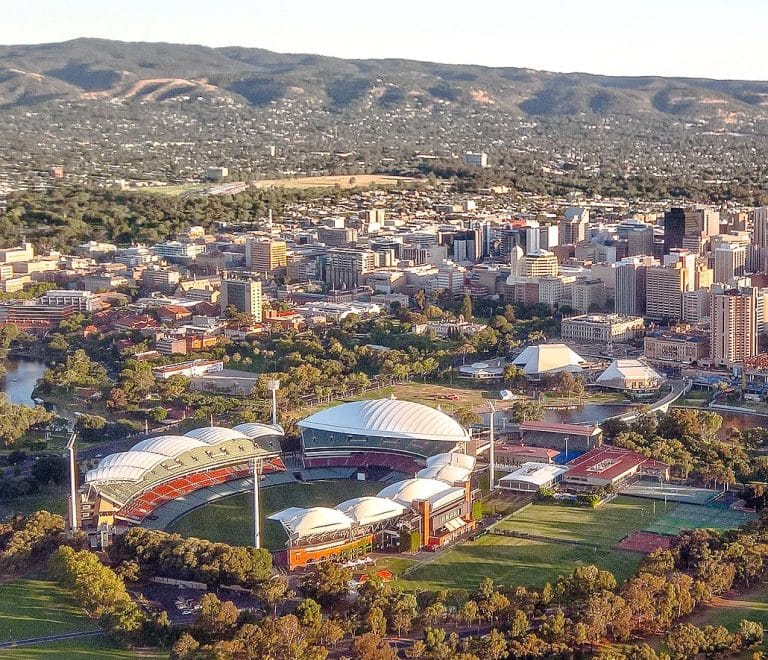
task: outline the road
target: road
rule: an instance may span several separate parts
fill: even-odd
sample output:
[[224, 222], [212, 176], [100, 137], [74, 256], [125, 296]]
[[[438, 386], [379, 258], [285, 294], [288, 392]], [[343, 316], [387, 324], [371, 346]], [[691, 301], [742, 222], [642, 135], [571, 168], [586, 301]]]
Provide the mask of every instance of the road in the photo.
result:
[[12, 648], [20, 646], [27, 646], [52, 642], [65, 641], [63, 640], [86, 638], [105, 635], [105, 631], [98, 629], [97, 630], [62, 633], [52, 635], [2, 642], [0, 642], [0, 649]]

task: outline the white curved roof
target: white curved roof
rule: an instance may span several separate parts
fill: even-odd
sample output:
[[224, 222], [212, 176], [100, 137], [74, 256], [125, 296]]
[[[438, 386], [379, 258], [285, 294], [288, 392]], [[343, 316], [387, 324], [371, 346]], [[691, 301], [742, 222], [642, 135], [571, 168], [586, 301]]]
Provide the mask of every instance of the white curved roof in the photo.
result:
[[320, 534], [342, 531], [350, 528], [353, 521], [339, 510], [326, 507], [314, 507], [305, 509], [292, 507], [269, 517], [270, 519], [277, 520], [281, 523], [288, 534], [294, 537], [299, 538]]
[[460, 466], [447, 464], [448, 465], [441, 465], [429, 466], [420, 470], [416, 474], [416, 478], [436, 479], [451, 484], [458, 482], [464, 482], [468, 480], [472, 470]]
[[627, 381], [644, 382], [650, 385], [661, 384], [664, 379], [660, 374], [642, 361], [634, 359], [615, 359], [600, 375], [596, 380], [596, 384], [624, 385]]
[[124, 465], [122, 466], [99, 467], [88, 471], [85, 478], [86, 483], [108, 482], [121, 481], [139, 481], [147, 471], [144, 468]]
[[362, 435], [368, 434], [382, 437], [429, 440], [452, 442], [467, 441], [469, 436], [466, 430], [455, 420], [441, 411], [416, 403], [391, 399], [372, 400], [351, 402], [323, 410], [308, 417], [298, 423], [299, 427], [347, 434]]
[[213, 445], [230, 440], [237, 439], [248, 439], [248, 436], [239, 431], [229, 428], [214, 426], [204, 427], [192, 430], [185, 434], [186, 437], [195, 438], [209, 445]]
[[568, 371], [577, 372], [581, 371], [581, 365], [585, 363], [584, 359], [564, 344], [542, 344], [527, 347], [513, 360], [513, 364], [521, 367], [526, 375], [545, 373], [556, 373], [562, 371]]
[[265, 424], [257, 423], [245, 423], [234, 426], [232, 430], [242, 433], [250, 438], [256, 438], [269, 435], [284, 435], [284, 432], [282, 428]]
[[104, 468], [124, 466], [136, 467], [145, 470], [151, 469], [160, 462], [164, 461], [166, 457], [161, 454], [143, 451], [132, 451], [121, 452], [108, 455], [99, 462], [98, 468]]
[[476, 464], [476, 458], [468, 454], [464, 454], [456, 452], [448, 452], [435, 455], [426, 459], [426, 465], [429, 467], [444, 465], [456, 465], [472, 471]]
[[138, 443], [131, 448], [131, 452], [139, 451], [150, 452], [168, 457], [174, 457], [185, 452], [196, 448], [209, 446], [206, 443], [194, 438], [176, 435], [163, 435], [145, 439]]
[[378, 493], [378, 497], [389, 498], [406, 507], [410, 507], [415, 500], [427, 500], [437, 494], [450, 489], [451, 487], [443, 481], [433, 479], [417, 478], [413, 478], [394, 483], [384, 488]]
[[400, 516], [405, 512], [405, 508], [400, 504], [389, 499], [381, 497], [366, 496], [350, 499], [336, 506], [335, 508], [354, 520], [360, 525], [366, 525], [384, 521]]

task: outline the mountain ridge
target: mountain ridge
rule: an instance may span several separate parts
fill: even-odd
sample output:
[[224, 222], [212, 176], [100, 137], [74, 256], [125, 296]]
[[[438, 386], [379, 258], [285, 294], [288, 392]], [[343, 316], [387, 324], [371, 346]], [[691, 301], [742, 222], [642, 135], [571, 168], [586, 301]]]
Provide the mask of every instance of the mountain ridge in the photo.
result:
[[413, 105], [445, 106], [469, 110], [485, 106], [522, 116], [621, 115], [648, 118], [712, 122], [726, 126], [768, 119], [768, 81], [721, 80], [709, 78], [647, 76], [608, 76], [581, 72], [561, 73], [518, 67], [492, 67], [470, 64], [446, 64], [398, 58], [376, 59], [345, 59], [320, 55], [278, 53], [264, 49], [233, 46], [217, 48], [188, 44], [153, 42], [128, 42], [88, 38], [81, 38], [58, 43], [0, 46], [0, 109], [33, 106], [50, 101], [92, 101], [100, 99], [153, 103], [179, 99], [216, 98], [258, 106], [287, 98], [302, 98], [338, 111], [349, 108], [388, 109]]

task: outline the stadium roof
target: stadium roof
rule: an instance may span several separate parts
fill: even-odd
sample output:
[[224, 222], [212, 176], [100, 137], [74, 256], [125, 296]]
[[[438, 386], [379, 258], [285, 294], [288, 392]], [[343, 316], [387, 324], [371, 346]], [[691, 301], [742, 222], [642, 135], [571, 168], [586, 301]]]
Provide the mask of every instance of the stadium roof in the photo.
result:
[[532, 375], [565, 371], [581, 372], [581, 365], [585, 363], [584, 359], [564, 344], [541, 344], [527, 347], [513, 360], [513, 364], [521, 367], [526, 375]]
[[349, 435], [372, 435], [381, 437], [428, 440], [451, 442], [463, 442], [469, 440], [469, 434], [456, 420], [441, 411], [416, 403], [392, 399], [376, 399], [378, 400], [356, 401], [329, 408], [314, 414], [299, 422], [298, 426], [303, 429], [314, 429]]
[[554, 464], [531, 462], [526, 462], [513, 472], [501, 478], [498, 482], [518, 482], [527, 483], [539, 487], [548, 484], [558, 477], [568, 472], [568, 468]]
[[456, 465], [467, 469], [471, 471], [474, 469], [476, 462], [476, 458], [468, 454], [464, 454], [456, 452], [448, 452], [435, 455], [426, 459], [426, 465], [430, 467], [442, 465]]
[[184, 436], [170, 435], [165, 435], [148, 438], [138, 443], [131, 448], [131, 452], [138, 451], [150, 452], [162, 455], [168, 457], [173, 457], [184, 452], [195, 448], [208, 446], [207, 444], [197, 439]]
[[111, 482], [132, 481], [139, 481], [146, 472], [145, 468], [130, 466], [113, 466], [104, 468], [100, 467], [87, 471], [85, 479], [85, 483], [93, 483], [109, 481]]
[[635, 385], [645, 384], [641, 387], [660, 386], [664, 379], [660, 374], [642, 361], [634, 359], [616, 359], [600, 375], [596, 380], [596, 384], [611, 387], [631, 388]]
[[317, 535], [337, 532], [349, 529], [353, 523], [352, 519], [337, 509], [325, 507], [317, 507], [307, 508], [292, 507], [268, 516], [269, 519], [280, 522], [290, 537], [296, 539]]
[[456, 465], [444, 464], [446, 465], [439, 465], [429, 466], [420, 470], [416, 474], [416, 478], [436, 479], [451, 484], [458, 482], [464, 482], [468, 480], [471, 473], [469, 469]]
[[254, 439], [264, 436], [277, 435], [284, 435], [284, 429], [278, 425], [270, 425], [252, 422], [250, 423], [245, 423], [234, 426], [233, 430], [242, 433], [248, 437]]
[[187, 437], [196, 438], [209, 445], [213, 445], [230, 440], [237, 439], [248, 439], [248, 436], [241, 432], [233, 429], [223, 427], [211, 426], [209, 427], [204, 427], [192, 430], [185, 434]]
[[406, 507], [410, 507], [415, 500], [430, 500], [433, 496], [452, 489], [449, 485], [444, 482], [434, 479], [418, 478], [414, 478], [397, 482], [386, 487], [378, 493], [378, 497], [382, 497], [391, 499]]
[[350, 499], [336, 506], [335, 508], [354, 520], [360, 525], [366, 525], [386, 521], [404, 514], [405, 509], [402, 505], [390, 499], [379, 497], [368, 496]]
[[167, 457], [161, 454], [152, 452], [131, 450], [129, 451], [110, 454], [100, 461], [98, 467], [103, 468], [128, 466], [141, 468], [145, 470], [151, 469], [160, 462], [164, 461]]

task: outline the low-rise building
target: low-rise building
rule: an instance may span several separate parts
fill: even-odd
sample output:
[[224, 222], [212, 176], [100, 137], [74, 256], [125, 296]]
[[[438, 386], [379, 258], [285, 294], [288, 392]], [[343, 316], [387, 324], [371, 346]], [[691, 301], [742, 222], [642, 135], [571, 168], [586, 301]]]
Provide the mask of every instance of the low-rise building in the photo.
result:
[[187, 377], [191, 377], [200, 376], [211, 372], [223, 370], [224, 365], [222, 360], [213, 360], [199, 359], [175, 364], [159, 366], [152, 369], [153, 373], [158, 380], [166, 380], [176, 375], [181, 375]]
[[678, 333], [657, 332], [644, 338], [643, 356], [651, 362], [673, 364], [693, 364], [704, 358], [709, 358], [709, 340], [707, 336]]
[[644, 328], [644, 322], [642, 318], [621, 316], [614, 314], [590, 314], [562, 319], [561, 330], [562, 339], [583, 342], [595, 342], [602, 343], [630, 341], [642, 335]]
[[499, 489], [519, 492], [536, 493], [543, 488], [551, 488], [561, 481], [563, 477], [568, 471], [568, 467], [547, 463], [526, 462], [513, 472], [499, 479], [497, 485]]

